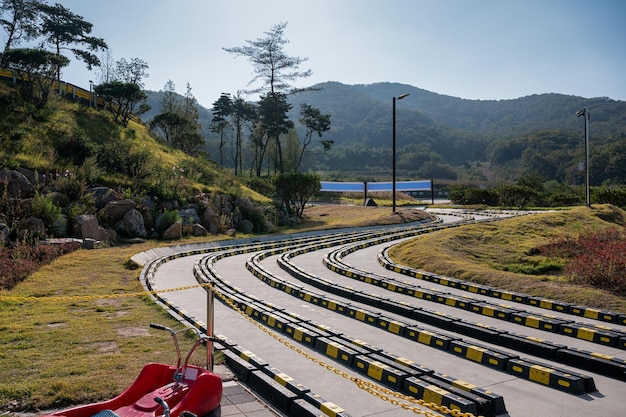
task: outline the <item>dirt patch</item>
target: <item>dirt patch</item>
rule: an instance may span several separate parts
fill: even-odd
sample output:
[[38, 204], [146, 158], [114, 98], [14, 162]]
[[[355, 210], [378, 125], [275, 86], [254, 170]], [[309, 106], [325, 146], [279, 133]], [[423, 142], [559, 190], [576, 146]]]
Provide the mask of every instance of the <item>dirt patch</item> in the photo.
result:
[[123, 328], [117, 329], [117, 331], [118, 335], [124, 337], [141, 337], [150, 336], [150, 334], [148, 328], [142, 327], [125, 327], [127, 328]]
[[116, 342], [98, 342], [93, 344], [93, 346], [97, 348], [98, 352], [106, 354], [116, 354], [120, 353], [119, 347]]
[[[395, 214], [390, 207], [383, 207], [336, 205], [319, 205], [307, 207], [304, 212], [304, 223], [300, 226], [306, 228], [319, 226], [327, 228], [354, 227], [383, 225], [402, 224], [414, 222], [432, 217], [424, 211], [413, 208], [397, 208]], [[329, 223], [329, 219], [332, 219], [332, 223]]]

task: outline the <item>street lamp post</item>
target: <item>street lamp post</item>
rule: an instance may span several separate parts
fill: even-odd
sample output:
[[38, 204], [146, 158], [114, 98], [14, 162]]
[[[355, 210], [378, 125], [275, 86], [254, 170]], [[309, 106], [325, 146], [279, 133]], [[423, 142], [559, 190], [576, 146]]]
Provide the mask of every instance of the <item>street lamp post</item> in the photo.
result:
[[408, 93], [404, 93], [397, 97], [393, 97], [392, 116], [392, 174], [392, 213], [396, 213], [396, 100], [400, 100], [410, 95]]
[[589, 139], [588, 120], [590, 119], [590, 115], [585, 106], [585, 108], [577, 112], [577, 117], [584, 116], [585, 142], [585, 184], [586, 202], [586, 206], [589, 207], [591, 206], [590, 201], [590, 181], [589, 158]]

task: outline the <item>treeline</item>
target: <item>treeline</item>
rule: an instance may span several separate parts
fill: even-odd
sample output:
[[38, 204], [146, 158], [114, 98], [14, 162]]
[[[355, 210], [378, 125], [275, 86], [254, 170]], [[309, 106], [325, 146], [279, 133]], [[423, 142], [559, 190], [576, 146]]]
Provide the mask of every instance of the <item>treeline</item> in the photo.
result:
[[[585, 187], [569, 185], [553, 181], [546, 181], [540, 175], [528, 175], [511, 184], [505, 184], [488, 187], [480, 187], [455, 185], [450, 188], [449, 197], [452, 203], [463, 205], [475, 205], [500, 206], [516, 208], [537, 207], [561, 207], [581, 205], [586, 203]], [[626, 208], [626, 186], [600, 186], [598, 187], [590, 187], [591, 204], [611, 204], [619, 207]]]

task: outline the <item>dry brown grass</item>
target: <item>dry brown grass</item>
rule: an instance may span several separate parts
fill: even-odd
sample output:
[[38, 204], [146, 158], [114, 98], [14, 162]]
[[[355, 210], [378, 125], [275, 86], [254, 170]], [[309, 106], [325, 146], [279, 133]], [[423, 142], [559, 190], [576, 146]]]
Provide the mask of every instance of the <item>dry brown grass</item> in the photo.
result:
[[[395, 261], [402, 264], [447, 276], [518, 292], [598, 308], [626, 312], [626, 299], [605, 291], [570, 283], [558, 273], [541, 271], [550, 269], [550, 258], [528, 255], [530, 250], [548, 242], [556, 236], [576, 236], [583, 232], [611, 227], [624, 222], [625, 214], [610, 206], [594, 206], [594, 208], [578, 208], [566, 211], [536, 214], [488, 224], [474, 224], [422, 236], [392, 248], [390, 255]], [[530, 272], [522, 273], [509, 272], [521, 270]]]

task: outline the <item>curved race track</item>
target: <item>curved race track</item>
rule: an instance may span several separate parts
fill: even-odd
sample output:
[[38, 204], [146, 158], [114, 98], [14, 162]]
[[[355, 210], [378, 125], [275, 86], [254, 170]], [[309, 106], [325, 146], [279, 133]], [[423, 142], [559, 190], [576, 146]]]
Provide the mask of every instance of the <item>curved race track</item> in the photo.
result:
[[[216, 297], [213, 333], [222, 337], [221, 348], [235, 344], [231, 350], [250, 362], [275, 368], [274, 373], [292, 378], [321, 397], [320, 401], [333, 403], [352, 416], [393, 416], [416, 415], [413, 411], [401, 408], [404, 400], [385, 401], [394, 391], [486, 415], [537, 416], [622, 416], [621, 407], [626, 390], [626, 318], [547, 300], [538, 300], [426, 274], [419, 280], [384, 262], [383, 250], [393, 243], [463, 221], [488, 221], [493, 217], [474, 217], [472, 220], [451, 211], [438, 214], [442, 225], [434, 224], [382, 229], [354, 230], [264, 238], [239, 243], [240, 247], [234, 252], [232, 241], [208, 244], [202, 248], [175, 248], [176, 255], [156, 253], [146, 255], [157, 259], [143, 269], [149, 287], [158, 291], [208, 282], [252, 317], [251, 321]], [[207, 294], [201, 286], [179, 291], [160, 293], [159, 298], [171, 309], [203, 326], [206, 319]], [[355, 377], [384, 387], [381, 395], [374, 396], [348, 378]], [[271, 329], [276, 337], [259, 328]]]

